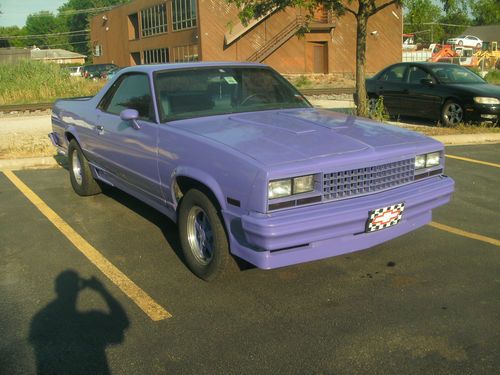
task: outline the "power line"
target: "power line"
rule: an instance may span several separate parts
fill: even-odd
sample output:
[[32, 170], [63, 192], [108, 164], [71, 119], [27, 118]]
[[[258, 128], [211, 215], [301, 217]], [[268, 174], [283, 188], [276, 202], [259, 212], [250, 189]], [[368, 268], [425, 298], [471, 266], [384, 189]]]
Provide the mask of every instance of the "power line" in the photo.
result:
[[59, 44], [41, 45], [39, 45], [35, 46], [39, 48], [41, 47], [45, 48], [52, 47], [61, 46], [65, 46], [69, 44], [69, 45], [84, 44], [89, 42], [90, 40], [91, 39], [86, 39], [88, 40], [77, 42], [59, 43]]
[[[106, 7], [100, 7], [81, 9], [73, 9], [62, 11], [58, 11], [57, 14], [60, 15], [70, 15], [79, 14], [92, 13], [96, 13], [109, 10], [115, 7], [116, 6], [108, 6]], [[52, 14], [56, 12], [54, 12], [46, 10], [43, 10], [36, 13], [24, 12], [9, 12], [9, 14], [24, 15], [28, 15], [34, 17], [46, 16], [48, 12]]]
[[42, 34], [20, 35], [10, 35], [0, 36], [0, 39], [19, 39], [40, 38], [45, 37], [60, 36], [64, 35], [71, 36], [76, 36], [88, 34], [89, 30], [91, 29], [85, 29], [83, 30], [79, 30], [67, 32], [51, 33]]

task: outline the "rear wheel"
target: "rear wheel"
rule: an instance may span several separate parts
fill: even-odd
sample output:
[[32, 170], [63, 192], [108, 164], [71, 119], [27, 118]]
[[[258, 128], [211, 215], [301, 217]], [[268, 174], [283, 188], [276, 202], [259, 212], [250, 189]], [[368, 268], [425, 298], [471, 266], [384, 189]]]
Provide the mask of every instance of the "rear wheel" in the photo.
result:
[[219, 211], [211, 200], [202, 191], [195, 189], [191, 189], [182, 197], [179, 213], [179, 218], [178, 222], [181, 245], [185, 261], [190, 270], [197, 276], [204, 280], [209, 281], [220, 278], [231, 271], [237, 269], [236, 263], [229, 251], [228, 239], [224, 227]]
[[95, 195], [101, 192], [101, 188], [100, 187], [93, 177], [88, 162], [83, 153], [79, 145], [75, 139], [70, 141], [68, 149], [68, 158], [70, 178], [71, 184], [74, 190], [78, 195], [83, 196]]
[[464, 113], [463, 109], [461, 105], [455, 101], [449, 99], [444, 105], [442, 109], [441, 117], [442, 123], [446, 126], [456, 126], [463, 121], [464, 117]]

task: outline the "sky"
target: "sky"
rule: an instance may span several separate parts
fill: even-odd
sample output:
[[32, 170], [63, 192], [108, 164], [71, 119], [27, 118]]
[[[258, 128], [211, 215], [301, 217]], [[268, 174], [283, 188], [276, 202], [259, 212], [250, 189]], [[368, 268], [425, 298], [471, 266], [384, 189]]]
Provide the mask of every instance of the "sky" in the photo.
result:
[[55, 13], [60, 6], [67, 2], [67, 0], [0, 0], [0, 18], [0, 26], [17, 26], [21, 27], [24, 26], [26, 19], [29, 14], [45, 10], [51, 11]]

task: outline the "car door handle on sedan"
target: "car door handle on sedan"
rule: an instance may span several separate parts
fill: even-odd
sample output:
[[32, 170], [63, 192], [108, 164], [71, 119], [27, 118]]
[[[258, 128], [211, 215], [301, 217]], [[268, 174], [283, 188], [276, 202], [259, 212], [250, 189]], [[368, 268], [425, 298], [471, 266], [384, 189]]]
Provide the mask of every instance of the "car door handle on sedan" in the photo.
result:
[[96, 125], [96, 127], [95, 128], [98, 135], [102, 135], [104, 132], [104, 127], [101, 125]]

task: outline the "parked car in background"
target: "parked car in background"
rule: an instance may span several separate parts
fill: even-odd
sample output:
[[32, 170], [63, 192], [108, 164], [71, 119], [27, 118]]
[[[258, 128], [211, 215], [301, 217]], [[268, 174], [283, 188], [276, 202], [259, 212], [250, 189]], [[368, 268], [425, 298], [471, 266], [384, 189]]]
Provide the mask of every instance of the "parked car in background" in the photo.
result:
[[101, 78], [102, 74], [111, 70], [118, 67], [114, 64], [91, 64], [93, 65], [89, 65], [83, 66], [82, 70], [82, 74], [84, 78]]
[[123, 68], [117, 67], [116, 68], [112, 68], [111, 70], [101, 73], [101, 78], [104, 79], [110, 80]]
[[500, 115], [500, 86], [489, 84], [477, 74], [466, 68], [456, 65], [445, 63], [434, 63], [417, 62], [413, 63], [400, 63], [387, 67], [373, 77], [366, 80], [366, 86], [370, 110], [374, 110], [379, 97], [383, 97], [384, 106], [391, 116], [411, 116], [440, 121], [447, 126], [454, 126], [461, 122], [476, 121], [491, 121], [497, 123]]
[[448, 39], [446, 43], [448, 44], [461, 46], [478, 48], [478, 49], [482, 47], [483, 41], [477, 37], [470, 35], [462, 35], [457, 37]]
[[282, 267], [366, 249], [419, 228], [431, 220], [433, 209], [449, 202], [455, 182], [444, 174], [444, 148], [441, 143], [418, 133], [345, 114], [315, 109], [287, 80], [265, 65], [253, 63], [213, 63], [212, 62], [136, 66], [123, 69], [93, 98], [59, 100], [53, 105], [51, 141], [60, 151], [68, 156], [70, 181], [76, 193], [83, 196], [100, 193], [100, 184], [108, 184], [123, 190], [152, 206], [178, 224], [183, 259], [194, 274], [207, 281], [219, 277], [235, 265], [233, 255], [263, 269]]
[[70, 76], [82, 77], [82, 66], [75, 66], [73, 67], [67, 67], [65, 68], [68, 72]]

